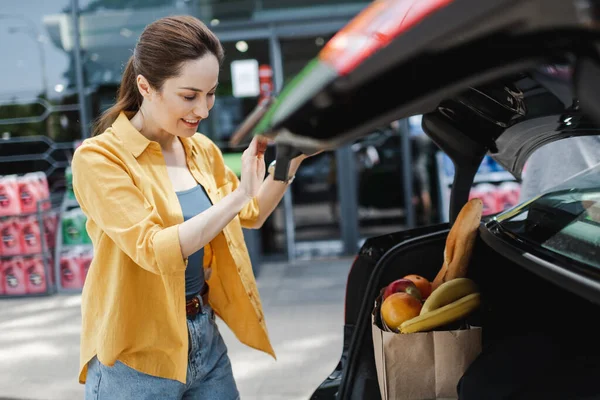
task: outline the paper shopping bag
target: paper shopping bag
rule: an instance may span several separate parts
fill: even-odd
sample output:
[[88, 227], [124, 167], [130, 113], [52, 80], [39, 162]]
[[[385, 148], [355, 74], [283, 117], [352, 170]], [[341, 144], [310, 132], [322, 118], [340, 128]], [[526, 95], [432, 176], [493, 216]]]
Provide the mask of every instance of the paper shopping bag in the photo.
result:
[[475, 327], [470, 327], [466, 329], [405, 334], [394, 333], [380, 328], [381, 322], [374, 312], [372, 323], [373, 342], [376, 366], [382, 400], [452, 399], [457, 399], [457, 385], [460, 379], [469, 366], [481, 352], [481, 328]]

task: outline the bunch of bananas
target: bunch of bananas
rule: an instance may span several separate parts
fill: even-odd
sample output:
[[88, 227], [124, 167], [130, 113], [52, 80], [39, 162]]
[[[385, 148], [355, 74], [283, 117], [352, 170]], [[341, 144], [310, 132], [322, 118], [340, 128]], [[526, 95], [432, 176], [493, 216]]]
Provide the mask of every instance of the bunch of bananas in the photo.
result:
[[443, 283], [432, 292], [430, 296], [426, 299], [422, 307], [419, 315], [402, 323], [399, 328], [400, 333], [412, 333], [428, 331], [451, 323], [464, 318], [477, 309], [480, 305], [480, 294], [477, 286], [474, 281], [468, 278], [461, 277], [450, 280]]

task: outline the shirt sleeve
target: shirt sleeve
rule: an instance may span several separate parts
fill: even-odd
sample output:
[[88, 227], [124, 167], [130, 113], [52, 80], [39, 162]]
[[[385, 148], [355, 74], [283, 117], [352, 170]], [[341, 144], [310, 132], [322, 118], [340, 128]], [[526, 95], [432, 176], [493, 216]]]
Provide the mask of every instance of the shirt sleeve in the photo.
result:
[[94, 144], [84, 144], [76, 150], [72, 161], [73, 187], [76, 198], [83, 212], [126, 254], [139, 266], [155, 274], [170, 275], [185, 270], [186, 266], [181, 252], [178, 225], [167, 227], [154, 206], [149, 203], [141, 191], [134, 183], [125, 164], [107, 149]]

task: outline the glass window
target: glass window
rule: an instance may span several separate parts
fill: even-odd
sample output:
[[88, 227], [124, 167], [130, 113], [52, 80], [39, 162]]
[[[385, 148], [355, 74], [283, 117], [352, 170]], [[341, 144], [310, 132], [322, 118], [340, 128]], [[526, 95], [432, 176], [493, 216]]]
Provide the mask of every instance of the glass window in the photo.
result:
[[198, 16], [215, 26], [223, 22], [247, 20], [265, 22], [298, 18], [308, 19], [321, 18], [326, 14], [339, 15], [341, 6], [345, 5], [349, 6], [348, 12], [352, 13], [368, 4], [363, 0], [329, 0], [325, 2], [318, 0], [301, 1], [297, 0], [224, 0], [220, 1], [202, 0], [185, 0], [179, 2], [186, 4], [193, 10], [193, 14]]
[[[23, 160], [0, 164], [0, 175], [25, 173], [39, 170], [48, 172], [50, 185], [63, 178], [65, 159], [62, 150], [55, 150], [54, 142], [71, 142], [81, 137], [78, 99], [73, 71], [74, 61], [72, 50], [73, 37], [69, 8], [71, 2], [67, 0], [12, 0], [9, 7], [3, 7], [0, 13], [0, 53], [2, 57], [0, 68], [0, 141], [0, 156], [23, 156]], [[41, 136], [42, 140], [33, 140], [33, 136]], [[48, 144], [45, 137], [52, 139]], [[18, 139], [20, 144], [12, 144]]]
[[[193, 3], [188, 1], [168, 0], [80, 0], [80, 28], [82, 55], [85, 83], [91, 96], [90, 100], [92, 117], [96, 117], [103, 111], [114, 103], [117, 90], [120, 83], [124, 67], [131, 55], [137, 41], [144, 28], [149, 24], [159, 18], [170, 15], [190, 14], [194, 15]], [[71, 68], [68, 72], [68, 76], [74, 81], [75, 71]], [[65, 30], [60, 30], [59, 37], [63, 34]], [[65, 44], [63, 39], [58, 43]]]
[[242, 97], [235, 97], [232, 76], [232, 63], [245, 60], [251, 61], [255, 60], [258, 66], [270, 66], [269, 45], [266, 39], [242, 41], [224, 42], [225, 58], [219, 76], [219, 84], [216, 95], [215, 104], [209, 118], [200, 124], [200, 131], [210, 137], [224, 150], [228, 147], [228, 142], [237, 127], [257, 105], [260, 97], [258, 92], [256, 96]]
[[[189, 2], [172, 0], [88, 0], [79, 2], [81, 11], [80, 26], [84, 68], [87, 85], [95, 87], [111, 86], [116, 89], [120, 81], [124, 66], [131, 55], [136, 42], [146, 25], [164, 16], [179, 14], [193, 14]], [[101, 107], [107, 101], [102, 95], [100, 101]]]
[[[70, 19], [64, 12], [70, 4], [70, 0], [24, 0], [17, 2], [11, 2], [11, 7], [0, 12], [0, 52], [4, 60], [0, 65], [0, 131], [4, 138], [25, 136], [46, 135], [57, 141], [79, 138], [80, 134], [78, 123], [77, 100], [74, 80], [68, 75], [74, 64], [70, 46], [66, 50], [61, 43], [72, 43]], [[62, 32], [62, 37], [56, 33]]]
[[600, 268], [600, 163], [570, 179], [541, 196], [516, 209], [501, 215], [498, 218], [502, 227], [528, 242], [572, 259]]

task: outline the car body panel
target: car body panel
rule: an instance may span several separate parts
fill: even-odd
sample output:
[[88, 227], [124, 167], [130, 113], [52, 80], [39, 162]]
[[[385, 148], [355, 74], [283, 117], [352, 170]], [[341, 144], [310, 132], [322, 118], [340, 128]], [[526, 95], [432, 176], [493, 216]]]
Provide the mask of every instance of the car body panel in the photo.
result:
[[[526, 159], [537, 149], [553, 141], [576, 136], [597, 135], [600, 118], [600, 61], [599, 52], [600, 2], [568, 0], [455, 0], [435, 9], [377, 49], [347, 69], [321, 56], [281, 95], [253, 132], [274, 138], [277, 148], [278, 167], [275, 178], [286, 177], [289, 159], [300, 153], [310, 154], [346, 145], [397, 119], [423, 114], [422, 129], [451, 159], [455, 166], [450, 209], [450, 225], [466, 202], [476, 171], [487, 153], [520, 180]], [[525, 337], [554, 340], [558, 349], [573, 342], [572, 357], [600, 356], [592, 328], [600, 297], [600, 277], [580, 272], [571, 259], [545, 257], [538, 249], [518, 245], [499, 228], [498, 221], [487, 220], [481, 225], [469, 273], [485, 295], [486, 305], [478, 317], [485, 328], [484, 344], [504, 349], [509, 337], [522, 344]], [[440, 267], [448, 224], [426, 231], [414, 231], [370, 239], [365, 243], [347, 279], [344, 343], [340, 364], [311, 398], [372, 399], [380, 397], [373, 356], [370, 316], [375, 298], [384, 285], [411, 272], [433, 279]], [[459, 388], [465, 399], [495, 398], [528, 377], [541, 392], [544, 377], [543, 368], [525, 370], [502, 388], [488, 378], [511, 369], [484, 357], [466, 375]], [[557, 316], [582, 324], [578, 327], [557, 330]], [[588, 372], [578, 369], [577, 374], [589, 384], [596, 364]], [[567, 375], [559, 382], [562, 389], [576, 386]], [[586, 397], [589, 387], [583, 384], [575, 397]], [[559, 365], [552, 355], [556, 348], [550, 347], [548, 365]], [[530, 354], [543, 359], [543, 347]], [[380, 8], [385, 1], [379, 1], [369, 7]], [[543, 393], [552, 394], [553, 388], [545, 387]], [[490, 390], [484, 398], [481, 390]]]
[[[253, 133], [273, 137], [278, 145], [278, 160], [282, 160], [274, 178], [285, 175], [288, 163], [284, 160], [300, 153], [312, 154], [321, 150], [330, 150], [351, 142], [394, 120], [418, 114], [441, 114], [482, 147], [519, 179], [527, 155], [549, 141], [572, 135], [575, 131], [571, 129], [558, 136], [549, 132], [535, 132], [540, 137], [530, 137], [534, 133], [519, 125], [531, 118], [546, 116], [568, 117], [571, 112], [577, 119], [581, 109], [575, 97], [576, 73], [582, 61], [596, 54], [592, 41], [598, 38], [596, 19], [598, 4], [593, 2], [538, 0], [516, 1], [487, 1], [455, 0], [432, 12], [407, 30], [397, 29], [401, 33], [350, 70], [335, 71], [323, 55], [311, 62], [292, 84], [286, 87]], [[490, 126], [477, 132], [465, 131], [452, 113], [463, 119], [482, 119]], [[378, 8], [384, 2], [391, 8], [404, 1], [380, 0], [369, 7]], [[379, 30], [360, 29], [356, 35], [366, 31], [365, 37], [377, 36]], [[552, 107], [545, 106], [543, 115], [538, 115], [540, 101], [552, 103]], [[509, 128], [510, 141], [498, 140]], [[348, 52], [355, 54], [356, 50], [350, 46]], [[574, 134], [588, 134], [579, 130]], [[436, 143], [443, 148], [445, 143]]]

